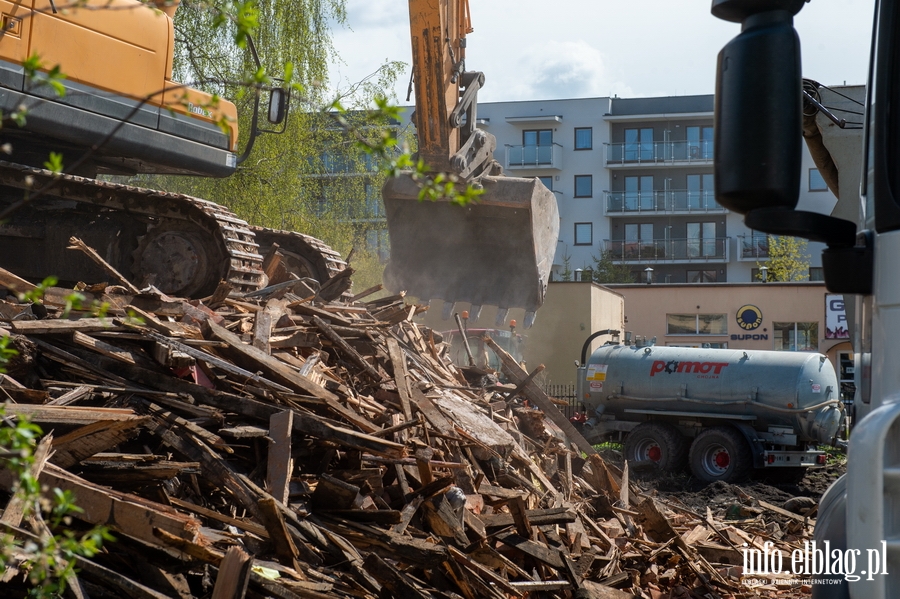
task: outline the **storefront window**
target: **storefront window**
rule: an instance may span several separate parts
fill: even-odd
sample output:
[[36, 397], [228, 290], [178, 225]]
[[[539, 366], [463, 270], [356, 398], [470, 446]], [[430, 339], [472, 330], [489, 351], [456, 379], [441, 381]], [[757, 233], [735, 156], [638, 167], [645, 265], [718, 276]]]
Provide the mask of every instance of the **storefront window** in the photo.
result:
[[799, 322], [795, 323], [773, 322], [773, 333], [775, 346], [774, 350], [787, 351], [818, 351], [818, 322]]
[[727, 335], [727, 314], [667, 314], [667, 335]]

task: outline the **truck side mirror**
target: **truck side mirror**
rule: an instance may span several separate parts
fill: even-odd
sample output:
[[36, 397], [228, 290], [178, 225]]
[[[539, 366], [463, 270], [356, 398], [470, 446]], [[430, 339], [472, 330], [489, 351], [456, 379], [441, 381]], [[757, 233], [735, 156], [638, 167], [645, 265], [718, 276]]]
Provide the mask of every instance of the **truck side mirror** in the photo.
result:
[[712, 12], [717, 18], [742, 23], [741, 33], [727, 44], [718, 55], [715, 98], [714, 156], [715, 160], [714, 180], [716, 201], [730, 210], [743, 214], [758, 208], [795, 208], [799, 198], [801, 159], [802, 118], [800, 44], [792, 18], [802, 7], [806, 0], [713, 0]]
[[268, 109], [268, 118], [269, 122], [276, 125], [282, 123], [285, 117], [287, 106], [287, 94], [284, 88], [277, 87], [272, 89], [270, 93]]

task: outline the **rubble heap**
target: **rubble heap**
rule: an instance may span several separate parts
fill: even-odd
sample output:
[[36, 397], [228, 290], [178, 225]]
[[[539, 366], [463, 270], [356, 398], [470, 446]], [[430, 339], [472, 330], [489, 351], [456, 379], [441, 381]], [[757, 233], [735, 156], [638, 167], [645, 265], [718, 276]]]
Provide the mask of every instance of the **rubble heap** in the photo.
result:
[[[91, 309], [63, 314], [72, 290], [47, 289], [42, 305], [20, 302], [15, 295], [34, 287], [2, 271], [0, 285], [14, 292], [0, 304], [1, 323], [19, 354], [8, 365], [0, 383], [7, 418], [26, 417], [43, 428], [52, 451], [39, 473], [44, 486], [72, 491], [81, 509], [71, 527], [108, 526], [116, 539], [92, 559], [79, 558], [73, 593], [81, 597], [344, 598], [405, 597], [477, 598], [566, 597], [626, 598], [798, 596], [790, 580], [755, 588], [742, 581], [742, 549], [771, 541], [787, 555], [809, 537], [812, 519], [736, 496], [739, 515], [702, 513], [642, 492], [624, 472], [605, 462], [570, 425], [527, 373], [498, 347], [510, 384], [475, 387], [450, 361], [439, 335], [411, 321], [423, 308], [406, 304], [403, 294], [369, 300], [379, 288], [329, 301], [301, 281], [288, 281], [251, 294], [237, 295], [224, 285], [205, 301], [190, 301], [127, 288], [98, 286], [81, 292]], [[11, 597], [23, 593], [23, 578], [14, 563], [3, 577]]]

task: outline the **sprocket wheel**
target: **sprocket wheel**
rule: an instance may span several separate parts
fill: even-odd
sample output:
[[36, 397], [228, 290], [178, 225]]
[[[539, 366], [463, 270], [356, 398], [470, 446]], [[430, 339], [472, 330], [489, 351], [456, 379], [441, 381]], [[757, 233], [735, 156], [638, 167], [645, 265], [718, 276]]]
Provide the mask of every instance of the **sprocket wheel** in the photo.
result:
[[192, 297], [210, 294], [225, 274], [228, 257], [218, 243], [215, 235], [207, 232], [193, 223], [184, 221], [167, 221], [153, 227], [141, 239], [138, 247], [134, 254], [134, 275], [139, 284], [152, 274], [153, 285], [165, 293], [186, 297]]

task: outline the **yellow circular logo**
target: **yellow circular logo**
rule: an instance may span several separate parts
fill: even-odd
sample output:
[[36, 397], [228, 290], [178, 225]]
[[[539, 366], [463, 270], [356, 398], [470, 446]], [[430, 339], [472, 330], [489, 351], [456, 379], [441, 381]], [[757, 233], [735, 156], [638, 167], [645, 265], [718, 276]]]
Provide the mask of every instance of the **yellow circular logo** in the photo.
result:
[[748, 305], [741, 306], [737, 311], [736, 316], [736, 320], [739, 326], [745, 330], [755, 330], [762, 324], [762, 314], [759, 308], [753, 305]]

